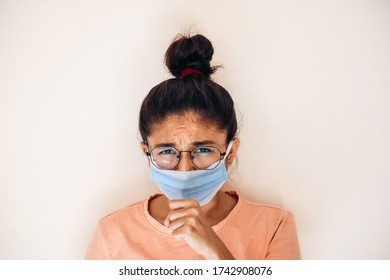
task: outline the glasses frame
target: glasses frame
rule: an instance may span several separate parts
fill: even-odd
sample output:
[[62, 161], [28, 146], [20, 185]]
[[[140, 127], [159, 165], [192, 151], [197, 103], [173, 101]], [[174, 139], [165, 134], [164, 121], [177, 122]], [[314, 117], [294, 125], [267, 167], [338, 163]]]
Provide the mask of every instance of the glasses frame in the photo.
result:
[[[227, 150], [226, 152], [221, 152], [218, 148], [214, 146], [202, 145], [197, 145], [199, 146], [195, 146], [192, 150], [185, 150], [179, 151], [176, 147], [172, 146], [165, 146], [167, 147], [175, 149], [178, 153], [177, 158], [178, 158], [178, 162], [177, 163], [173, 168], [169, 169], [163, 169], [158, 166], [155, 163], [155, 161], [152, 155], [153, 150], [157, 148], [161, 148], [161, 146], [154, 147], [150, 152], [146, 150], [146, 154], [150, 159], [151, 163], [157, 168], [161, 170], [173, 170], [177, 168], [177, 167], [180, 163], [182, 157], [182, 153], [190, 153], [190, 157], [193, 164], [198, 170], [212, 170], [216, 168], [219, 165], [226, 155]], [[219, 160], [217, 164], [212, 168], [208, 169], [209, 168], [203, 169], [199, 168], [194, 162], [194, 157], [192, 156], [192, 152], [199, 147], [210, 148], [216, 149], [220, 154]], [[149, 148], [147, 145], [147, 150], [149, 150]]]

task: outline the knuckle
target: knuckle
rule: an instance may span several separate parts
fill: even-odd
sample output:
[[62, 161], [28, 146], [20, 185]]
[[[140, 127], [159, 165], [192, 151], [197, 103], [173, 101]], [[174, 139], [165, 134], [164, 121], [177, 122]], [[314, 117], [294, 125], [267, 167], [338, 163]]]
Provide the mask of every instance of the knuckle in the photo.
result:
[[174, 231], [172, 234], [173, 237], [178, 240], [185, 240], [185, 235], [181, 233]]
[[190, 200], [190, 205], [194, 207], [195, 207], [199, 206], [199, 202], [196, 200]]
[[193, 231], [193, 230], [196, 226], [198, 223], [198, 222], [197, 218], [193, 217], [189, 217], [187, 220], [187, 224], [191, 231]]
[[185, 230], [187, 231], [185, 232], [189, 235], [193, 234], [196, 230], [195, 229], [194, 225], [190, 224], [188, 224]]
[[190, 208], [188, 211], [191, 216], [197, 216], [199, 213], [197, 209], [195, 208]]
[[193, 225], [194, 224], [196, 223], [196, 218], [194, 216], [190, 216], [189, 218], [188, 216], [188, 220], [189, 224]]

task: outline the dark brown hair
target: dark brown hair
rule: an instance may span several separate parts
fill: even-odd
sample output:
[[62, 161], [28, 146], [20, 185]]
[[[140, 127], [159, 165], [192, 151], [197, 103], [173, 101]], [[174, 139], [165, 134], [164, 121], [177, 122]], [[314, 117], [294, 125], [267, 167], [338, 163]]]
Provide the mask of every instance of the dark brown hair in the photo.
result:
[[[207, 38], [199, 34], [194, 36], [189, 36], [179, 35], [168, 48], [165, 55], [165, 63], [171, 73], [175, 78], [166, 80], [153, 87], [142, 103], [139, 116], [139, 130], [143, 141], [147, 144], [147, 137], [151, 134], [151, 130], [154, 124], [161, 123], [167, 116], [176, 115], [181, 115], [189, 112], [194, 113], [201, 117], [207, 123], [214, 124], [221, 130], [226, 131], [227, 137], [227, 142], [229, 142], [236, 136], [237, 130], [237, 123], [233, 100], [227, 90], [217, 83], [211, 80], [210, 76], [214, 73], [217, 67], [211, 67], [210, 64], [214, 51], [212, 44]], [[193, 74], [181, 77], [182, 71], [187, 68], [199, 71], [204, 75]]]

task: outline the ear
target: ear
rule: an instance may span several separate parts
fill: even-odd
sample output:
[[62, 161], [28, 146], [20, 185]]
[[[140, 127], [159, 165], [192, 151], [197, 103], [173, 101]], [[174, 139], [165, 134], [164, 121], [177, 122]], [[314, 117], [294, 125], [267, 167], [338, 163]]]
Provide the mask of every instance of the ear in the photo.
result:
[[140, 146], [143, 153], [144, 154], [146, 155], [147, 150], [147, 146], [145, 142], [140, 142]]
[[228, 155], [226, 157], [226, 162], [227, 166], [230, 166], [233, 162], [236, 156], [238, 149], [240, 145], [240, 139], [237, 137], [236, 137], [231, 141], [233, 141], [232, 146], [230, 150]]
[[146, 156], [146, 153], [148, 150], [147, 144], [144, 142], [140, 142], [140, 147], [143, 153], [146, 157], [148, 162], [149, 167], [150, 166], [150, 162], [148, 156]]

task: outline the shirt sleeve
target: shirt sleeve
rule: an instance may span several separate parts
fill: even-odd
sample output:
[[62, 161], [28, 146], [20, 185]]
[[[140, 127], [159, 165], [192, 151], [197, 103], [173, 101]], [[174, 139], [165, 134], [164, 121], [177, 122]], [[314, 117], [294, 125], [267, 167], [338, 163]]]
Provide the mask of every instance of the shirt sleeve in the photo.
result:
[[301, 259], [300, 249], [298, 239], [295, 222], [294, 218], [291, 212], [283, 211], [276, 224], [276, 230], [274, 235], [270, 242], [270, 243], [266, 257], [266, 259], [273, 260], [297, 260]]
[[100, 222], [93, 235], [86, 253], [85, 258], [87, 260], [108, 260], [112, 259], [112, 257], [108, 246], [105, 238], [102, 232]]

